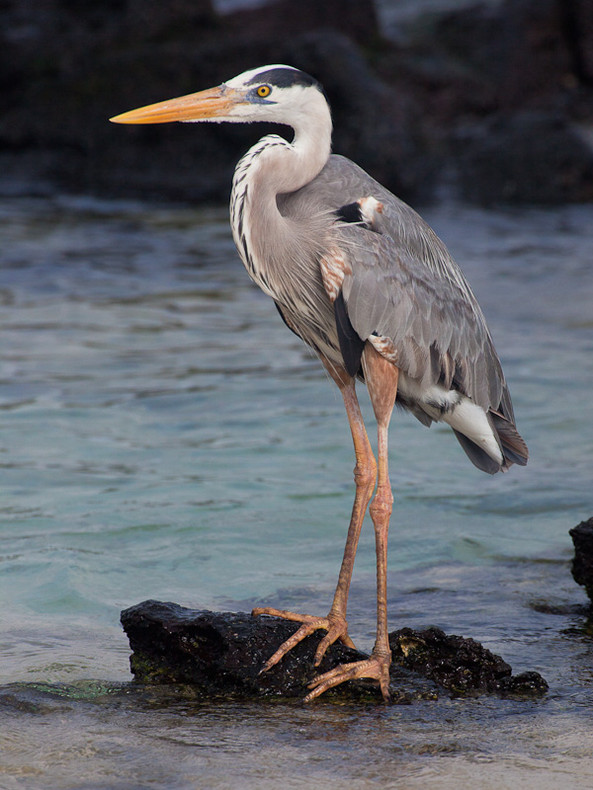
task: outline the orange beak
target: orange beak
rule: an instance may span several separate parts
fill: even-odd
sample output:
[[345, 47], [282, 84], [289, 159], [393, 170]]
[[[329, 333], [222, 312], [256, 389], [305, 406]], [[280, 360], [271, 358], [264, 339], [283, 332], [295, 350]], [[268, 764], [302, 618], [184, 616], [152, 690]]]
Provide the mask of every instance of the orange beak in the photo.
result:
[[166, 123], [176, 121], [195, 121], [227, 116], [235, 105], [244, 101], [242, 94], [236, 90], [223, 85], [210, 89], [142, 107], [110, 118], [110, 122], [126, 124], [145, 124]]

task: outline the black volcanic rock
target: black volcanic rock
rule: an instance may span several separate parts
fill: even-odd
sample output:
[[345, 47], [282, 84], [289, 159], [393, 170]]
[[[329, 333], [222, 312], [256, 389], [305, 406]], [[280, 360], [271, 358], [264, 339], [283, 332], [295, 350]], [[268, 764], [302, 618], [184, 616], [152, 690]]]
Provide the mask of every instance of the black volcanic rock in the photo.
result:
[[572, 574], [575, 581], [579, 584], [584, 586], [588, 596], [593, 604], [593, 517], [580, 523], [569, 531], [572, 538], [575, 550], [575, 554], [572, 564]]
[[527, 203], [552, 204], [561, 201], [593, 201], [593, 148], [577, 125], [568, 121], [557, 113], [526, 111], [510, 114], [500, 114], [461, 130], [455, 142], [458, 176], [462, 194], [471, 201], [486, 205], [496, 203]]
[[[323, 631], [302, 641], [268, 672], [259, 673], [272, 652], [298, 628], [298, 624], [272, 617], [256, 617], [243, 613], [219, 613], [186, 609], [174, 603], [147, 601], [122, 611], [121, 620], [132, 650], [131, 669], [137, 680], [144, 682], [189, 685], [202, 696], [264, 696], [305, 697], [308, 685], [317, 674], [330, 670], [339, 664], [365, 659], [366, 655], [337, 643], [330, 646], [318, 670], [313, 665], [314, 653]], [[473, 640], [457, 636], [448, 636], [437, 628], [421, 632], [404, 629], [389, 636], [394, 658], [391, 673], [391, 691], [394, 702], [408, 703], [416, 699], [436, 698], [440, 689], [458, 695], [488, 694], [532, 696], [544, 693], [548, 684], [535, 672], [513, 677], [509, 665]], [[362, 680], [340, 685], [323, 697], [380, 700], [380, 692], [372, 682]]]
[[513, 677], [511, 667], [499, 656], [492, 653], [475, 640], [455, 635], [448, 635], [439, 628], [434, 627], [421, 631], [405, 628], [390, 634], [390, 644], [392, 651], [393, 661], [434, 681], [440, 686], [457, 695], [491, 694], [529, 696], [545, 693], [548, 687], [546, 681], [536, 672], [527, 672]]

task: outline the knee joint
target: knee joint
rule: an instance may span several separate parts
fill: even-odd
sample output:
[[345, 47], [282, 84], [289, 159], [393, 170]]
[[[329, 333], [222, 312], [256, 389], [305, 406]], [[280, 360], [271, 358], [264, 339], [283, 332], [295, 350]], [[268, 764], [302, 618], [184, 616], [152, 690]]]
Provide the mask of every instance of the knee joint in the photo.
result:
[[376, 476], [377, 472], [375, 463], [360, 464], [358, 461], [354, 469], [354, 478], [357, 486], [374, 487], [376, 480]]
[[379, 486], [374, 498], [369, 507], [369, 511], [373, 520], [380, 518], [387, 518], [391, 515], [393, 502], [393, 496], [389, 486]]

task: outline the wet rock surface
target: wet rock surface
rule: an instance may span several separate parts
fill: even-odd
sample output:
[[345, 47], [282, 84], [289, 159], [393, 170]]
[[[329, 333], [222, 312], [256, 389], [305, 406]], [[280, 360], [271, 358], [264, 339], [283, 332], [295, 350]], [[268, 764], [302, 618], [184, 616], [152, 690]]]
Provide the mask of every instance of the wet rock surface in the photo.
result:
[[572, 564], [572, 574], [575, 581], [579, 584], [584, 586], [589, 598], [593, 605], [593, 516], [586, 521], [581, 522], [569, 531], [572, 538], [575, 550], [575, 554]]
[[279, 0], [251, 9], [222, 14], [210, 0], [178, 0], [168, 3], [117, 0], [95, 5], [75, 0], [6, 0], [0, 7], [0, 73], [5, 109], [0, 125], [0, 189], [44, 195], [57, 189], [113, 196], [185, 200], [227, 200], [234, 163], [250, 144], [269, 129], [203, 125], [198, 132], [190, 125], [121, 129], [108, 124], [108, 117], [134, 107], [208, 87], [249, 68], [271, 62], [287, 62], [314, 74], [325, 85], [335, 120], [334, 150], [352, 158], [404, 199], [432, 198], [443, 183], [453, 184], [462, 198], [485, 203], [502, 201], [544, 203], [593, 200], [593, 5], [587, 0], [508, 0], [487, 4], [423, 14], [390, 37], [382, 30], [373, 4], [356, 0]]
[[[338, 643], [330, 647], [319, 668], [313, 666], [314, 653], [323, 631], [299, 643], [278, 665], [260, 675], [261, 668], [276, 648], [296, 630], [296, 624], [271, 617], [254, 617], [245, 613], [219, 613], [187, 609], [171, 602], [146, 601], [122, 611], [121, 621], [133, 651], [130, 660], [132, 672], [137, 680], [145, 683], [189, 685], [201, 696], [262, 696], [304, 697], [308, 683], [318, 674], [329, 670], [339, 664], [364, 659], [366, 655]], [[391, 691], [394, 702], [404, 704], [420, 699], [435, 699], [443, 692], [455, 695], [497, 694], [501, 695], [536, 696], [548, 690], [545, 680], [536, 672], [513, 676], [509, 665], [473, 640], [457, 636], [448, 636], [437, 628], [420, 631], [403, 629], [389, 635], [394, 659], [391, 671]], [[359, 700], [380, 700], [380, 692], [372, 683], [362, 680], [341, 685], [323, 696]]]
[[464, 695], [494, 694], [507, 695], [534, 695], [545, 693], [548, 687], [546, 682], [538, 672], [527, 672], [513, 676], [511, 667], [499, 656], [492, 653], [475, 640], [455, 635], [448, 635], [439, 628], [431, 627], [420, 632], [406, 627], [389, 635], [393, 661], [434, 681], [441, 687], [455, 694]]

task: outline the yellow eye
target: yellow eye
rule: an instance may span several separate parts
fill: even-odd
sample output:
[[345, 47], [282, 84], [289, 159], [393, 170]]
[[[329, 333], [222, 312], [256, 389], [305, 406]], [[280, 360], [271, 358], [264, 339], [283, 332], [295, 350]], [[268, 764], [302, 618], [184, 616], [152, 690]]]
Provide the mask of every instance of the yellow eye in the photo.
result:
[[264, 98], [268, 96], [270, 94], [271, 90], [270, 86], [268, 85], [262, 85], [257, 88], [257, 94], [260, 98]]

